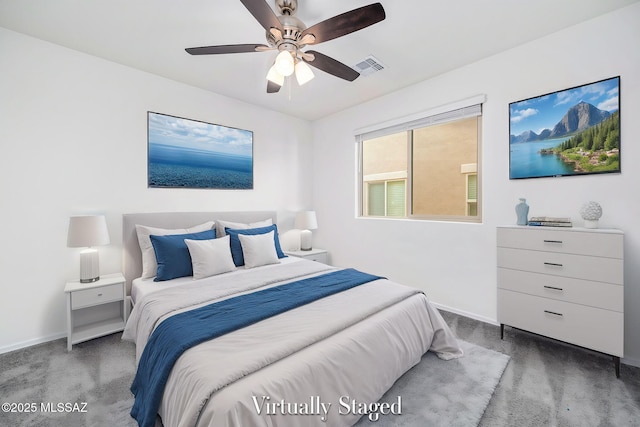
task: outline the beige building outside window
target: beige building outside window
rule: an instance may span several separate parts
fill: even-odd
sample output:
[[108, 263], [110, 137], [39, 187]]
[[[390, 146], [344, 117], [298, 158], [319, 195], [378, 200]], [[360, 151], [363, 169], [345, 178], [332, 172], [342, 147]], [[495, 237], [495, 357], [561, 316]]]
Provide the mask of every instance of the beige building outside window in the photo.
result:
[[386, 217], [481, 222], [479, 160], [481, 133], [481, 105], [454, 111], [406, 124], [407, 129], [392, 129], [387, 135], [383, 130], [359, 136], [361, 162], [360, 187], [361, 210], [360, 215], [364, 217]]

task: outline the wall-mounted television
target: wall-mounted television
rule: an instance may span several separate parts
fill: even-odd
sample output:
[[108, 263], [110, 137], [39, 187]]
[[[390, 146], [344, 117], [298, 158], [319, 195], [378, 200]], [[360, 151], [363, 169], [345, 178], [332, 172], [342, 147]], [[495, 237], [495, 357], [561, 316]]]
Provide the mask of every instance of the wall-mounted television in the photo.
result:
[[219, 189], [253, 189], [253, 133], [249, 131], [190, 119], [152, 112], [148, 112], [148, 188], [196, 188]]
[[620, 111], [619, 106], [620, 76], [611, 78], [514, 102], [509, 104], [510, 141], [509, 172], [509, 179], [569, 176], [608, 173], [620, 173]]

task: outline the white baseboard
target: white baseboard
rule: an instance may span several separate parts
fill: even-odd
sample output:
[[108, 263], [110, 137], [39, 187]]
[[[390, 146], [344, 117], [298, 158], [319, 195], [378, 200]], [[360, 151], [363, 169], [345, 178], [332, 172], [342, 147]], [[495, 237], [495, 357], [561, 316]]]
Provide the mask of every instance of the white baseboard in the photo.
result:
[[54, 334], [44, 337], [37, 338], [12, 344], [4, 347], [0, 347], [0, 354], [1, 354], [17, 350], [36, 345], [44, 343], [58, 339], [67, 337], [66, 331], [60, 333]]
[[457, 314], [466, 317], [486, 323], [494, 325], [499, 326], [499, 324], [496, 319], [493, 319], [479, 315], [474, 313], [468, 312], [451, 307], [431, 301], [432, 305], [439, 309]]

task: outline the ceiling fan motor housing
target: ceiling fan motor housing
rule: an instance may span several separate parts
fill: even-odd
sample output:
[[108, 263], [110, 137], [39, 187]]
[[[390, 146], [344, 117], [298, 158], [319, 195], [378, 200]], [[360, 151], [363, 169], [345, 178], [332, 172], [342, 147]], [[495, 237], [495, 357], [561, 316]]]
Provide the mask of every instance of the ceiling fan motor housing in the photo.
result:
[[281, 33], [277, 30], [266, 31], [266, 35], [267, 41], [272, 47], [276, 47], [280, 50], [286, 49], [287, 50], [292, 50], [285, 46], [281, 47], [281, 45], [293, 45], [297, 48], [302, 46], [297, 42], [302, 32], [307, 28], [305, 24], [295, 16], [287, 15], [282, 15], [277, 17], [281, 24], [283, 32]]

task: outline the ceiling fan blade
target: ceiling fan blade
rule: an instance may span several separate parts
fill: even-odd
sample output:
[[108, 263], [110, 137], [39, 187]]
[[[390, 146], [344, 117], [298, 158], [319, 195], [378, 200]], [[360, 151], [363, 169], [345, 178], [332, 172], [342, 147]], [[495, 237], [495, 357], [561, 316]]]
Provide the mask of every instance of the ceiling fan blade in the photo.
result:
[[276, 28], [282, 31], [282, 26], [276, 15], [269, 5], [267, 4], [265, 0], [240, 0], [243, 4], [260, 24], [268, 31], [272, 28]]
[[316, 68], [340, 78], [350, 81], [354, 81], [360, 75], [358, 72], [344, 64], [334, 59], [316, 51], [307, 51], [306, 53], [314, 56], [313, 61], [307, 61], [303, 55], [302, 59], [310, 65]]
[[315, 41], [307, 44], [316, 44], [337, 38], [353, 32], [357, 31], [384, 20], [386, 16], [383, 6], [379, 3], [374, 3], [333, 17], [312, 26], [302, 32], [300, 38], [304, 37], [308, 34], [315, 36]]
[[237, 44], [233, 45], [223, 45], [211, 46], [188, 48], [185, 49], [189, 54], [194, 55], [227, 54], [232, 53], [236, 53], [255, 52], [264, 50], [264, 48], [270, 48], [269, 46], [261, 44]]
[[267, 93], [277, 93], [280, 89], [282, 86], [269, 80], [267, 80]]

